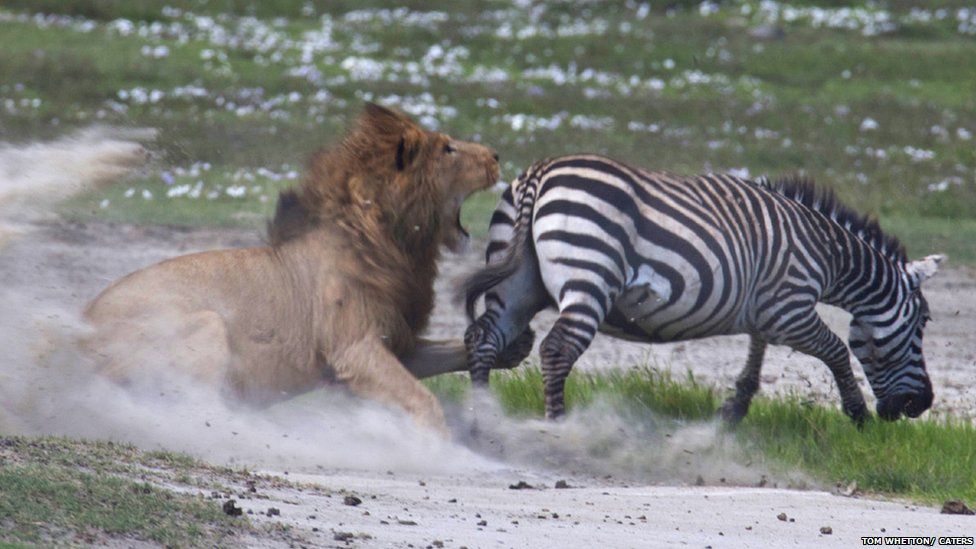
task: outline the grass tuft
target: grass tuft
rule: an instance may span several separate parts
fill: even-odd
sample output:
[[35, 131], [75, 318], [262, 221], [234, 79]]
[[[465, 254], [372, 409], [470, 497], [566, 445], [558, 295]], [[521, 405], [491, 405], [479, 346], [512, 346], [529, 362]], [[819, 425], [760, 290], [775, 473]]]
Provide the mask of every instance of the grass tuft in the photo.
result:
[[246, 521], [232, 519], [225, 515], [217, 503], [174, 491], [140, 480], [134, 480], [136, 467], [188, 467], [201, 465], [194, 458], [171, 452], [151, 452], [143, 454], [130, 445], [107, 442], [87, 442], [54, 437], [30, 438], [0, 438], [0, 545], [26, 543], [43, 545], [55, 540], [72, 539], [83, 544], [106, 543], [106, 539], [148, 541], [167, 546], [207, 546], [228, 541], [228, 534], [249, 526]]

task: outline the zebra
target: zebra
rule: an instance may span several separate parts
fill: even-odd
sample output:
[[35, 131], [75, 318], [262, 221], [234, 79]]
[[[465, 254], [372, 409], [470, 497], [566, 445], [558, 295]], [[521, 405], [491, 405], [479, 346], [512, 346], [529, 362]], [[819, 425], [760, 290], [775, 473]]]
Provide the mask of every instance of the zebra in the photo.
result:
[[[718, 411], [729, 424], [737, 424], [746, 414], [759, 385], [763, 354], [769, 344], [785, 345], [827, 364], [839, 389], [843, 411], [860, 427], [869, 414], [851, 367], [848, 347], [824, 323], [814, 308], [817, 301], [839, 306], [852, 314], [848, 341], [877, 398], [876, 413], [886, 420], [919, 416], [932, 405], [933, 393], [922, 351], [923, 328], [931, 316], [920, 285], [934, 274], [946, 256], [934, 255], [910, 262], [897, 238], [884, 234], [876, 221], [842, 204], [833, 192], [802, 176], [751, 180], [728, 174], [682, 176], [637, 168], [601, 155], [582, 154], [547, 159], [533, 164], [506, 189], [491, 219], [485, 267], [465, 279], [459, 291], [471, 322], [464, 336], [473, 386], [485, 387], [499, 351], [526, 357], [535, 339], [528, 322], [541, 310], [554, 305], [560, 314], [540, 346], [547, 420], [564, 415], [564, 385], [573, 365], [599, 331], [638, 342], [668, 342], [728, 334], [750, 335], [747, 363], [735, 382], [735, 390]], [[475, 320], [475, 303], [484, 294], [486, 311]]]

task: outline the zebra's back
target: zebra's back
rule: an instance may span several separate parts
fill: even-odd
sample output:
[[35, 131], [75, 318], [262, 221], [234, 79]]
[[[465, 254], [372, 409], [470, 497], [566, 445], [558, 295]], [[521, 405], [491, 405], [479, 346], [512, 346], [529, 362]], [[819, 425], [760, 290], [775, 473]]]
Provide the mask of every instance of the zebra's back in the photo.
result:
[[[795, 223], [783, 228], [783, 200], [756, 183], [729, 175], [713, 174], [690, 177], [642, 170], [602, 156], [580, 155], [544, 161], [532, 167], [515, 187], [516, 196], [534, 196], [531, 220], [534, 243], [544, 284], [556, 303], [568, 289], [592, 293], [594, 307], [603, 307], [601, 330], [617, 336], [646, 341], [667, 341], [750, 331], [756, 312], [750, 301], [756, 287], [778, 272], [778, 268], [789, 260], [784, 243]], [[519, 189], [520, 184], [535, 187]]]

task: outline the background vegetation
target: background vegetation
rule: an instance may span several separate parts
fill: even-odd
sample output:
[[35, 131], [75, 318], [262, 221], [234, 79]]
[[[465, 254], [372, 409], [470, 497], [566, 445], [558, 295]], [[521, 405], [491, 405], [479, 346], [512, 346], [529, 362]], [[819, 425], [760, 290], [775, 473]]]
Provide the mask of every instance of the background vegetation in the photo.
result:
[[[835, 187], [854, 206], [881, 214], [884, 224], [905, 238], [913, 254], [945, 249], [958, 261], [976, 259], [969, 243], [976, 234], [976, 148], [972, 139], [976, 131], [976, 10], [956, 1], [930, 2], [920, 9], [907, 2], [696, 2], [642, 3], [633, 1], [539, 4], [528, 2], [407, 2], [391, 10], [385, 2], [174, 0], [167, 2], [104, 0], [7, 0], [0, 9], [0, 75], [0, 137], [9, 142], [55, 136], [94, 123], [159, 128], [154, 168], [129, 184], [75, 201], [66, 212], [76, 217], [156, 223], [260, 226], [281, 186], [292, 183], [307, 155], [336, 135], [367, 99], [399, 107], [431, 126], [499, 148], [506, 180], [540, 157], [580, 151], [601, 151], [640, 165], [688, 173], [725, 169], [755, 175], [801, 171]], [[468, 215], [483, 228], [494, 198], [489, 196], [470, 205]]]

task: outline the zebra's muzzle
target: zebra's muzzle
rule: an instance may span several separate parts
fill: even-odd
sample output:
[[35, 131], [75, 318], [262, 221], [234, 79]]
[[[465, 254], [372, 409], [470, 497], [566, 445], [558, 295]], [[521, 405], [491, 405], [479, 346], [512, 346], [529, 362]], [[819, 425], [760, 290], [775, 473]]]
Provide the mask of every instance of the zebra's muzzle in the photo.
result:
[[877, 408], [878, 415], [883, 419], [890, 421], [898, 420], [903, 414], [911, 418], [916, 418], [932, 406], [933, 396], [930, 385], [919, 392], [906, 392], [893, 395], [878, 401]]
[[931, 383], [928, 378], [924, 379], [925, 385], [921, 392], [912, 394], [909, 400], [905, 405], [905, 412], [908, 417], [915, 418], [919, 416], [931, 407], [934, 399], [934, 395]]

